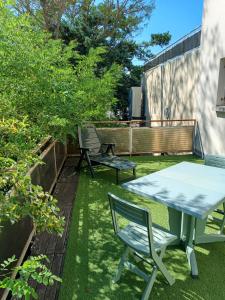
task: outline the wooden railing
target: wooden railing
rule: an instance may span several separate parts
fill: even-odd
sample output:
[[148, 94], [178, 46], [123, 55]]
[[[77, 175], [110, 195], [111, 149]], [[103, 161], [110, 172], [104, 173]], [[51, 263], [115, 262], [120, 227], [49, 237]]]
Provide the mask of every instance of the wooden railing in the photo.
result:
[[30, 169], [29, 173], [31, 177], [33, 185], [34, 184], [39, 185], [43, 187], [44, 191], [47, 191], [51, 193], [52, 190], [55, 184], [57, 178], [64, 162], [67, 154], [66, 151], [66, 146], [59, 142], [55, 141], [52, 141], [47, 147], [40, 155], [41, 160], [45, 163], [43, 164], [37, 164], [32, 168]]
[[171, 120], [167, 119], [162, 119], [158, 120], [134, 120], [124, 121], [116, 120], [108, 121], [110, 120], [100, 121], [94, 121], [89, 123], [91, 123], [96, 125], [96, 126], [104, 124], [113, 125], [120, 125], [135, 126], [139, 125], [139, 126], [143, 125], [147, 127], [151, 127], [157, 125], [162, 127], [165, 126], [176, 126], [184, 124], [195, 125], [196, 121], [195, 119], [175, 119]]

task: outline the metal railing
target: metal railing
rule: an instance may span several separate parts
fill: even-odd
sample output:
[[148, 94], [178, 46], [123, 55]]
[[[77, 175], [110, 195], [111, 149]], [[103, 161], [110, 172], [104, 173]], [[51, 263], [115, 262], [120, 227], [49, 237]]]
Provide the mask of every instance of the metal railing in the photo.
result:
[[144, 66], [144, 71], [146, 71], [154, 67], [167, 61], [168, 60], [180, 55], [184, 54], [184, 53], [189, 51], [200, 46], [201, 34], [201, 26], [200, 26], [195, 29], [172, 44], [160, 52], [147, 63]]

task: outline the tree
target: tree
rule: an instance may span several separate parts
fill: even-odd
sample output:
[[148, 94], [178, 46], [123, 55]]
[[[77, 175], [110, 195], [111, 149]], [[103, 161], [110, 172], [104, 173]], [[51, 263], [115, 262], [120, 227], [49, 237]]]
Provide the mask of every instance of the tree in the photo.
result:
[[[143, 27], [146, 21], [150, 19], [152, 12], [155, 7], [154, 0], [149, 1], [143, 0], [104, 0], [100, 1], [90, 0], [57, 0], [53, 1], [45, 0], [17, 0], [16, 8], [18, 12], [27, 12], [31, 15], [36, 17], [42, 15], [42, 26], [52, 33], [53, 37], [61, 37], [68, 45], [71, 41], [75, 40], [77, 44], [76, 49], [80, 54], [84, 55], [88, 54], [90, 49], [101, 46], [105, 48], [104, 60], [97, 64], [98, 74], [101, 74], [103, 68], [110, 68], [112, 63], [116, 63], [122, 66], [123, 71], [120, 83], [116, 94], [119, 100], [118, 105], [114, 105], [115, 110], [122, 109], [125, 113], [127, 104], [129, 88], [131, 83], [135, 85], [140, 85], [140, 78], [142, 70], [135, 66], [133, 62], [135, 58], [146, 63], [153, 55], [151, 51], [151, 47], [157, 45], [164, 46], [168, 44], [171, 37], [169, 32], [158, 34], [154, 34], [149, 37], [149, 41], [138, 43], [135, 41], [135, 37]], [[139, 76], [137, 81], [130, 77], [139, 70]]]
[[[63, 234], [64, 219], [60, 215], [60, 211], [57, 205], [57, 200], [47, 193], [39, 186], [33, 185], [30, 178], [27, 174], [29, 168], [35, 163], [41, 163], [34, 151], [36, 144], [44, 137], [51, 135], [56, 139], [65, 140], [68, 134], [76, 135], [76, 126], [86, 120], [102, 118], [115, 100], [114, 94], [120, 75], [120, 68], [115, 64], [97, 76], [95, 71], [97, 64], [101, 62], [101, 57], [105, 52], [103, 48], [90, 49], [89, 54], [85, 56], [76, 52], [74, 43], [65, 46], [61, 40], [55, 40], [45, 31], [27, 14], [16, 15], [14, 11], [9, 10], [4, 0], [0, 0], [0, 124], [0, 223], [7, 220], [15, 223], [27, 216], [31, 218], [36, 227], [37, 231], [46, 231], [59, 234]], [[45, 284], [51, 283], [59, 278], [53, 276], [42, 264], [43, 256], [36, 260], [31, 258], [21, 268], [17, 268], [21, 276], [16, 282], [8, 276], [0, 281], [0, 288], [8, 288], [19, 297], [25, 296], [28, 300], [31, 295], [35, 296], [34, 291], [27, 284], [30, 275], [34, 279]], [[4, 269], [14, 262], [14, 257], [1, 264]], [[75, 66], [71, 65], [71, 61], [75, 61]]]
[[[2, 79], [0, 82], [0, 93], [2, 105], [0, 109], [2, 114], [16, 116], [20, 119], [25, 116], [31, 122], [37, 125], [41, 132], [59, 139], [65, 140], [67, 134], [74, 134], [76, 125], [88, 119], [96, 119], [104, 117], [106, 112], [111, 109], [111, 104], [115, 101], [114, 94], [120, 75], [120, 69], [118, 65], [112, 64], [107, 70], [103, 68], [101, 74], [96, 75], [96, 66], [100, 63], [105, 52], [103, 48], [94, 49], [89, 49], [88, 55], [82, 55], [73, 49], [77, 46], [72, 42], [66, 47], [61, 40], [55, 40], [51, 39], [49, 34], [33, 24], [31, 19], [26, 15], [15, 16], [12, 12], [0, 12], [0, 45], [1, 49], [0, 56], [0, 75]], [[70, 63], [74, 61], [74, 66]]]
[[[32, 185], [30, 179], [26, 174], [29, 167], [38, 159], [33, 153], [34, 146], [44, 137], [50, 135], [65, 142], [68, 134], [76, 135], [76, 126], [81, 124], [86, 120], [102, 118], [111, 107], [115, 100], [114, 94], [120, 75], [120, 68], [114, 64], [106, 71], [102, 71], [101, 76], [96, 76], [95, 72], [96, 66], [101, 61], [101, 57], [104, 53], [103, 49], [90, 50], [87, 56], [80, 55], [74, 49], [74, 43], [64, 47], [62, 41], [51, 39], [49, 35], [33, 24], [27, 15], [16, 16], [0, 1], [1, 8], [0, 13], [0, 113], [1, 117], [0, 125], [0, 219], [7, 218], [14, 222], [28, 215], [31, 216], [38, 229], [55, 230], [58, 234], [62, 232], [63, 219], [59, 217], [59, 211], [53, 198], [38, 187]], [[75, 60], [76, 66], [72, 67], [71, 60]], [[15, 193], [7, 193], [12, 187]], [[43, 219], [44, 211], [49, 215]]]
[[36, 19], [39, 23], [41, 25], [48, 31], [52, 33], [53, 38], [59, 38], [60, 34], [60, 29], [61, 19], [67, 7], [71, 4], [76, 2], [76, 0], [16, 0], [15, 5], [13, 6], [17, 13], [21, 14], [25, 13], [30, 15]]
[[123, 118], [127, 117], [126, 116], [128, 95], [130, 87], [140, 85], [140, 80], [142, 68], [133, 64], [135, 58], [145, 62], [154, 56], [151, 51], [151, 47], [157, 45], [164, 46], [168, 44], [172, 36], [167, 32], [160, 34], [152, 34], [149, 41], [138, 44], [135, 40], [135, 36], [141, 29], [145, 21], [149, 19], [154, 8], [154, 1], [128, 1], [122, 0], [120, 1], [102, 1], [97, 5], [94, 1], [81, 1], [67, 10], [66, 17], [62, 23], [62, 37], [67, 44], [72, 40], [76, 40], [78, 53], [86, 54], [91, 47], [104, 46], [106, 50], [103, 62], [98, 67], [99, 71], [103, 67], [108, 67], [114, 62], [122, 66], [123, 70], [122, 76], [116, 94], [119, 100], [113, 110], [122, 112]]
[[[52, 33], [54, 37], [59, 37], [60, 31], [60, 24], [66, 13], [66, 19], [70, 22], [74, 18], [81, 15], [84, 16], [88, 16], [92, 10], [93, 7], [98, 7], [102, 16], [104, 16], [104, 25], [103, 30], [106, 35], [113, 35], [118, 34], [118, 28], [126, 29], [127, 32], [131, 32], [134, 28], [136, 26], [141, 23], [144, 18], [149, 17], [154, 6], [154, 0], [150, 0], [147, 4], [145, 0], [102, 0], [98, 5], [99, 1], [91, 0], [16, 0], [15, 2], [14, 9], [20, 14], [28, 13], [30, 15], [37, 18], [41, 14], [43, 18], [38, 18], [39, 22], [48, 30]], [[128, 22], [125, 20], [124, 15], [130, 21]]]

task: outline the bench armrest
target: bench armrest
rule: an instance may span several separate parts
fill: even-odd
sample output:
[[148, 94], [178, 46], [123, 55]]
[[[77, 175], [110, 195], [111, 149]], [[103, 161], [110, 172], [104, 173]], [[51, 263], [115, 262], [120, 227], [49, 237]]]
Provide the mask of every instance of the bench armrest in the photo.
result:
[[115, 146], [115, 143], [102, 143], [102, 145]]
[[90, 149], [86, 147], [80, 147], [79, 149], [82, 151], [89, 151]]
[[113, 155], [115, 155], [114, 151], [115, 145], [115, 143], [102, 143], [101, 146], [107, 146], [106, 149], [105, 153], [108, 154], [109, 154], [110, 151], [112, 154]]

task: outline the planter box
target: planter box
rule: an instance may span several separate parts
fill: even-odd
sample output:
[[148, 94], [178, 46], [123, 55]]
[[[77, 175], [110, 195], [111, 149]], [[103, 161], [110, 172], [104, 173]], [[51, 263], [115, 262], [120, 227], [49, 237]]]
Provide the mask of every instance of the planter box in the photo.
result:
[[[44, 190], [51, 193], [64, 162], [67, 154], [66, 151], [66, 146], [61, 143], [56, 141], [52, 142], [48, 139], [45, 143], [41, 145], [37, 151], [39, 153], [41, 148], [40, 158], [44, 161], [44, 165], [37, 164], [29, 170], [28, 174], [30, 174], [33, 184], [36, 184], [42, 186]], [[12, 255], [16, 255], [18, 261], [17, 265], [21, 264], [35, 232], [31, 220], [27, 218], [23, 220], [12, 225], [10, 222], [6, 222], [0, 226], [2, 226], [0, 233], [0, 262], [7, 258], [11, 257]], [[6, 299], [7, 293], [6, 291], [0, 290], [0, 295], [1, 299]]]

